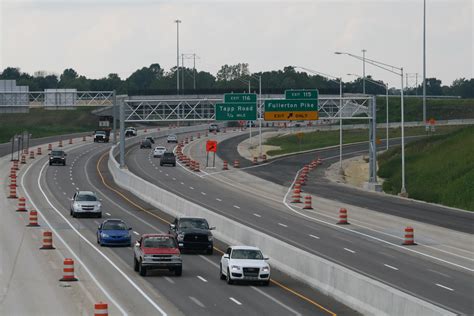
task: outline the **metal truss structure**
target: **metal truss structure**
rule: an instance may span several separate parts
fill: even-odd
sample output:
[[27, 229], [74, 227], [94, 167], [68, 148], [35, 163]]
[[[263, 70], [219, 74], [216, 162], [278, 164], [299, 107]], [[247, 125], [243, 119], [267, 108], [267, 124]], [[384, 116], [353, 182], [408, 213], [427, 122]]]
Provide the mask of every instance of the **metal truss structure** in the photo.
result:
[[59, 91], [38, 91], [28, 92], [6, 91], [0, 91], [0, 107], [56, 107], [79, 106], [110, 106], [115, 104], [115, 91]]

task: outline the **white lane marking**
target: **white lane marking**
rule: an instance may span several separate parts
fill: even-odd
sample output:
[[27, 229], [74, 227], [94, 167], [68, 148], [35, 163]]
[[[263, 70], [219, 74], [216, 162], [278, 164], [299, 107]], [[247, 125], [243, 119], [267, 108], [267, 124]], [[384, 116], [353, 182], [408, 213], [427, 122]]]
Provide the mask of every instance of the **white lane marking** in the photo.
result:
[[260, 218], [262, 216], [256, 213], [253, 214], [253, 215]]
[[277, 299], [268, 294], [263, 291], [259, 289], [254, 286], [251, 286], [251, 288], [274, 302], [287, 310], [295, 315], [301, 315], [300, 313], [288, 306], [283, 303]]
[[288, 227], [288, 225], [282, 223], [278, 223], [278, 225], [284, 227]]
[[80, 190], [79, 187], [76, 187], [76, 190], [79, 191]]
[[134, 234], [138, 236], [140, 234], [138, 232], [134, 231], [133, 232]]
[[239, 209], [240, 209], [240, 207], [236, 205], [233, 205], [234, 208]]
[[356, 252], [352, 250], [347, 248], [342, 248], [345, 250], [351, 253], [355, 253]]
[[74, 186], [75, 186], [75, 183], [74, 182], [70, 183]]
[[107, 216], [111, 216], [111, 214], [107, 212], [106, 213]]
[[454, 291], [454, 289], [450, 288], [440, 284], [436, 283], [436, 286], [446, 289], [450, 291]]
[[395, 270], [399, 270], [399, 269], [393, 266], [386, 264], [383, 265], [391, 269]]
[[211, 260], [205, 256], [201, 255], [198, 256], [200, 257], [209, 263], [217, 268], [219, 268], [219, 264], [216, 263]]
[[73, 181], [73, 178], [71, 176], [70, 181]]
[[100, 225], [100, 223], [96, 220], [94, 220], [94, 222], [96, 225]]
[[168, 277], [164, 277], [165, 280], [172, 284], [175, 284], [175, 281]]
[[180, 182], [181, 185], [184, 185], [184, 182]]
[[198, 278], [202, 281], [206, 283], [208, 282], [206, 279], [201, 276], [198, 275], [197, 278]]
[[176, 181], [176, 178], [173, 177], [172, 179], [175, 181]]
[[165, 176], [169, 176], [170, 175], [166, 173]]
[[217, 201], [222, 202], [222, 199], [218, 198], [216, 198]]
[[[112, 296], [99, 282], [91, 271], [88, 267], [74, 251], [65, 241], [62, 237], [50, 223], [47, 219], [42, 212], [37, 212], [46, 224], [51, 230], [56, 238], [60, 240], [64, 246], [68, 249], [70, 253], [84, 269], [89, 275], [94, 282], [98, 287], [104, 294], [120, 311], [123, 315], [127, 315], [127, 313]], [[37, 183], [43, 195], [46, 199], [48, 203], [70, 226], [74, 230], [88, 242], [96, 251], [101, 252], [95, 247], [76, 230], [73, 226], [53, 205], [47, 197], [41, 186], [40, 182], [41, 176], [46, 165], [46, 163], [40, 171], [40, 175], [38, 178]], [[35, 209], [40, 210], [37, 206], [33, 201], [31, 197], [27, 191], [24, 185], [24, 178], [25, 176], [33, 165], [29, 165], [27, 169], [21, 178], [21, 185], [24, 189], [24, 192], [29, 202]], [[163, 310], [162, 314], [166, 315]], [[116, 266], [117, 270], [119, 268]], [[153, 305], [155, 303], [152, 301]]]
[[189, 296], [189, 299], [194, 302], [194, 303], [202, 308], [205, 308], [205, 305], [197, 299], [195, 297]]
[[235, 299], [236, 298], [230, 297], [229, 298], [229, 299], [238, 305], [242, 305], [242, 303]]
[[472, 272], [474, 272], [474, 269], [469, 268], [431, 255], [412, 249], [408, 248], [405, 246], [399, 245], [381, 238], [377, 237], [364, 233], [323, 220], [307, 215], [296, 209], [291, 206], [287, 201], [288, 196], [290, 193], [296, 181], [299, 174], [303, 168], [301, 168], [297, 173], [292, 183], [288, 188], [287, 192], [283, 198], [282, 202], [288, 209], [297, 214], [305, 218], [307, 218], [315, 222], [323, 223], [334, 228], [340, 229], [355, 234], [363, 236], [382, 243], [387, 244], [402, 250], [418, 254], [428, 258], [436, 260]]
[[190, 185], [189, 189], [194, 190], [194, 187], [191, 187]]
[[201, 192], [202, 195], [206, 195], [206, 193], [205, 192]]
[[452, 277], [448, 275], [437, 271], [432, 269], [429, 269], [427, 270], [443, 276], [449, 278], [450, 278]]
[[162, 170], [159, 170], [160, 173], [162, 173]]
[[320, 239], [320, 237], [310, 234], [309, 235], [309, 236], [316, 239]]

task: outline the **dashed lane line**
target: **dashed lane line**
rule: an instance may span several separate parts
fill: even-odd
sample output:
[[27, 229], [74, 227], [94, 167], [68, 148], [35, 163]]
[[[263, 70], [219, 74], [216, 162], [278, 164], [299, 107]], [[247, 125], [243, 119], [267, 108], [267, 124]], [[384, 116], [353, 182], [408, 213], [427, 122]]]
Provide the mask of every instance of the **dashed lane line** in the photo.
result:
[[189, 299], [194, 302], [194, 303], [202, 308], [205, 308], [205, 305], [196, 298], [191, 296], [189, 296]]
[[278, 225], [286, 228], [287, 227], [289, 226], [287, 225], [282, 223], [278, 223]]
[[310, 234], [309, 235], [309, 236], [315, 239], [320, 239], [320, 237]]
[[222, 202], [222, 199], [218, 198], [216, 198], [217, 201]]
[[261, 218], [261, 215], [256, 213], [253, 213], [254, 216]]
[[357, 253], [355, 251], [347, 248], [343, 248], [344, 250], [349, 252], [352, 253]]
[[133, 232], [134, 234], [138, 236], [140, 234], [138, 232], [134, 231]]
[[399, 269], [393, 266], [386, 264], [383, 265], [391, 269], [398, 271]]
[[234, 208], [239, 209], [240, 209], [240, 206], [236, 205], [233, 205]]
[[201, 276], [198, 275], [197, 278], [206, 283], [208, 282], [206, 279]]
[[450, 291], [454, 291], [454, 289], [448, 287], [440, 284], [436, 283], [436, 287], [437, 286]]
[[229, 299], [238, 305], [242, 305], [242, 303], [235, 299], [236, 298], [230, 297], [229, 298]]

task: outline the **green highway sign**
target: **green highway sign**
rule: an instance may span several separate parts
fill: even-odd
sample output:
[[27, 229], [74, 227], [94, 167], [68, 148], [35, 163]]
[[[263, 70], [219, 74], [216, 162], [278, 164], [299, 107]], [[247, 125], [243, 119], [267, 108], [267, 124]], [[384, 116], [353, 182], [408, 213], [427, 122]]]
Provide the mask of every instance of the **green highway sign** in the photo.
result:
[[271, 99], [273, 100], [265, 100], [264, 105], [264, 112], [292, 112], [296, 111], [300, 112], [305, 111], [318, 111], [318, 100], [315, 99], [301, 100]]
[[257, 95], [254, 93], [233, 93], [229, 94], [224, 94], [224, 102], [227, 103], [256, 103], [257, 101]]
[[257, 119], [257, 108], [256, 103], [246, 103], [240, 102], [242, 103], [220, 103], [216, 104], [215, 116], [215, 120], [219, 121], [238, 120], [248, 120], [252, 121]]
[[317, 89], [313, 89], [311, 90], [286, 90], [285, 93], [285, 99], [293, 100], [296, 99], [304, 100], [309, 99], [313, 99], [317, 100], [318, 98], [318, 91]]

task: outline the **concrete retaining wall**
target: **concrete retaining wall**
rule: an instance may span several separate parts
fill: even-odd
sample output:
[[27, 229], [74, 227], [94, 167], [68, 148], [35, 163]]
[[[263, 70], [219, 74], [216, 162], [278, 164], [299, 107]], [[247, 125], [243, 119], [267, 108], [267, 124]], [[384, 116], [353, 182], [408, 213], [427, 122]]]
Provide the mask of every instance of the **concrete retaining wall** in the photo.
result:
[[[400, 291], [391, 287], [322, 258], [304, 251], [265, 234], [250, 228], [182, 198], [142, 179], [125, 169], [120, 169], [118, 164], [114, 158], [112, 149], [109, 156], [108, 167], [116, 183], [121, 187], [128, 190], [150, 204], [174, 216], [181, 215], [204, 217], [209, 221], [210, 225], [218, 227], [214, 234], [216, 238], [228, 244], [245, 244], [258, 246], [270, 259], [270, 265], [312, 286], [360, 312], [367, 315], [456, 315], [434, 305]], [[180, 128], [175, 132], [183, 132]]]

